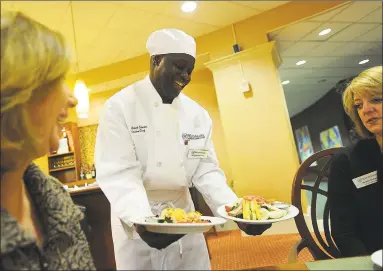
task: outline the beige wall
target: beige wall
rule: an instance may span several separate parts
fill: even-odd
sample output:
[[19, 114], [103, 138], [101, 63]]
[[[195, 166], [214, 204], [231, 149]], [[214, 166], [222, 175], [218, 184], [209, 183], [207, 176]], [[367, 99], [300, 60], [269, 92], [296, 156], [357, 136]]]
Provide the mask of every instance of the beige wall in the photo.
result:
[[206, 69], [193, 74], [192, 79], [192, 83], [185, 88], [184, 94], [194, 100], [207, 110], [213, 122], [213, 141], [220, 164], [226, 175], [229, 185], [233, 179], [232, 178], [229, 159], [227, 153], [223, 130], [217, 100], [213, 78], [211, 72]]
[[[279, 59], [273, 41], [211, 63], [207, 64], [213, 71], [218, 100], [228, 153], [230, 158], [230, 164], [234, 181], [234, 186], [239, 196], [254, 194], [287, 202], [290, 202], [291, 189], [294, 176], [299, 164], [282, 86], [281, 86], [278, 73]], [[253, 92], [242, 93], [239, 86], [243, 79], [247, 79]]]

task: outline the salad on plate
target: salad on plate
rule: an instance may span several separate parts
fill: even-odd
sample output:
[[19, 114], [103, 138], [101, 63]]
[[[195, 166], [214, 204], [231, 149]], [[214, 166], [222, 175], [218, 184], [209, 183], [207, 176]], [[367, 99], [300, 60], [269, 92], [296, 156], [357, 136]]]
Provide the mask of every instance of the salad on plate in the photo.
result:
[[163, 210], [159, 216], [151, 217], [146, 219], [146, 222], [168, 223], [193, 223], [191, 224], [198, 223], [210, 223], [211, 221], [202, 217], [202, 214], [197, 211], [193, 211], [187, 212], [184, 210], [180, 208], [167, 208]]
[[[273, 200], [265, 200], [263, 197], [252, 195], [240, 198], [230, 205], [225, 205], [225, 209], [228, 216], [246, 220], [259, 220], [278, 219], [282, 218], [288, 214], [288, 210], [285, 210], [285, 206], [290, 206]], [[282, 206], [278, 207], [275, 206]]]

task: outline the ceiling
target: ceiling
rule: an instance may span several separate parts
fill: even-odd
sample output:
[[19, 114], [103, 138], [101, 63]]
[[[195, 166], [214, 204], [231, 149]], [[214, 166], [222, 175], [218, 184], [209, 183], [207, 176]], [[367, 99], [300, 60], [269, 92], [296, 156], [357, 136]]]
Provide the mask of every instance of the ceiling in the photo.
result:
[[[382, 1], [360, 1], [351, 3], [269, 33], [269, 38], [276, 41], [283, 61], [280, 70], [281, 81], [290, 80], [289, 84], [283, 86], [290, 116], [294, 116], [314, 103], [324, 95], [340, 80], [359, 73], [366, 68], [382, 64]], [[79, 71], [84, 71], [135, 57], [146, 53], [145, 43], [149, 34], [155, 30], [168, 27], [177, 27], [196, 37], [200, 36], [286, 3], [287, 1], [199, 1], [196, 11], [189, 14], [181, 12], [180, 7], [183, 1], [72, 1], [78, 56], [74, 52], [73, 63], [78, 59]], [[5, 1], [1, 0], [1, 9], [19, 10], [46, 25], [64, 34], [74, 49], [74, 37], [70, 1]], [[319, 31], [328, 28], [333, 29], [328, 35], [318, 36]], [[359, 65], [358, 61], [366, 58], [370, 60], [366, 65]], [[307, 61], [303, 66], [296, 66], [295, 62], [303, 59]]]
[[[357, 74], [363, 70], [373, 66], [382, 65], [382, 1], [361, 1], [351, 3], [338, 8], [278, 30], [269, 34], [270, 40], [276, 40], [283, 62], [280, 68], [281, 81], [290, 80], [289, 84], [283, 85], [290, 117], [294, 116], [314, 103], [329, 91], [338, 81]], [[327, 35], [319, 37], [319, 32], [330, 27], [332, 31]], [[307, 60], [306, 64], [298, 67], [295, 63], [300, 60]], [[357, 64], [364, 59], [369, 59], [369, 63], [362, 65]]]
[[[83, 71], [128, 59], [146, 53], [145, 43], [150, 33], [158, 29], [173, 27], [183, 30], [195, 37], [200, 36], [286, 3], [286, 1], [199, 1], [197, 8], [193, 13], [184, 13], [179, 9], [183, 1], [72, 1], [78, 55], [79, 71]], [[1, 9], [19, 10], [46, 25], [64, 34], [74, 49], [74, 38], [70, 5], [70, 1], [5, 1], [1, 0]], [[74, 64], [77, 56], [74, 54]]]

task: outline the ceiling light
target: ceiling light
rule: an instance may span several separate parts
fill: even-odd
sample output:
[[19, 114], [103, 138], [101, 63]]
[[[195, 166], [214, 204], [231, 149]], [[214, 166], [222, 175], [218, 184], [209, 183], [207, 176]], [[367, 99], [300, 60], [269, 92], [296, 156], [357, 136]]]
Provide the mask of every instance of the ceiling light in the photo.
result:
[[284, 80], [286, 81], [282, 81], [281, 85], [282, 83], [282, 85], [286, 85], [290, 83], [290, 81], [288, 80]]
[[193, 1], [187, 1], [183, 3], [181, 7], [181, 10], [186, 13], [190, 13], [194, 11], [196, 9], [197, 5], [197, 3]]
[[88, 117], [89, 107], [89, 91], [85, 84], [82, 80], [76, 80], [76, 82], [74, 88], [74, 94], [78, 102], [76, 107], [76, 111], [79, 118], [86, 118]]
[[322, 30], [319, 34], [319, 36], [323, 36], [328, 34], [332, 31], [329, 27], [328, 29]]
[[305, 60], [301, 60], [297, 62], [296, 65], [299, 66], [304, 64], [307, 62]]
[[368, 63], [369, 61], [369, 59], [366, 59], [361, 61], [358, 63], [362, 65]]

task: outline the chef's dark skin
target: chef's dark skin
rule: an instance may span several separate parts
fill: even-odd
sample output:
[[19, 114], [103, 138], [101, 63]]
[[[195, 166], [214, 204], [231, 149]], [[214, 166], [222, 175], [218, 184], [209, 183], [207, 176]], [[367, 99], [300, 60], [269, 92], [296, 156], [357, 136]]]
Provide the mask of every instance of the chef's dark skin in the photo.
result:
[[181, 53], [171, 53], [173, 54], [160, 55], [156, 55], [151, 57], [150, 62], [150, 72], [149, 76], [152, 83], [162, 99], [164, 104], [171, 104], [173, 101], [180, 93], [190, 82], [192, 73], [194, 69], [195, 62], [195, 58], [190, 55]]
[[[187, 54], [174, 54], [158, 55], [152, 56], [150, 60], [150, 72], [149, 77], [153, 85], [162, 99], [164, 104], [172, 104], [173, 100], [178, 97], [180, 93], [190, 82], [195, 63], [195, 58]], [[136, 230], [143, 241], [153, 248], [160, 249], [164, 249], [184, 236], [179, 234], [164, 234], [149, 232], [144, 226], [135, 225]], [[271, 224], [263, 225], [256, 225], [240, 223], [237, 223], [239, 228], [247, 234], [250, 235], [261, 235], [266, 230], [271, 227]]]

